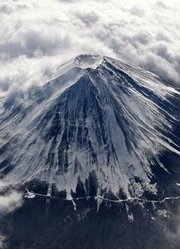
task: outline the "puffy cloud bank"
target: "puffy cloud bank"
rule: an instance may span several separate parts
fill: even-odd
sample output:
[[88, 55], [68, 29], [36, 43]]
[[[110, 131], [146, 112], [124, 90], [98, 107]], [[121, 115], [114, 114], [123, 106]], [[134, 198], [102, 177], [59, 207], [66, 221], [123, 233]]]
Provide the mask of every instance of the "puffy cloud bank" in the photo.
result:
[[1, 70], [0, 77], [0, 87], [3, 92], [7, 91], [10, 85], [26, 86], [33, 83], [38, 84], [45, 82], [58, 67], [64, 59], [83, 53], [95, 53], [115, 57], [140, 66], [146, 69], [154, 72], [160, 75], [163, 79], [176, 84], [180, 84], [180, 26], [179, 22], [180, 8], [180, 4], [179, 0], [168, 0], [164, 1], [156, 0], [147, 1], [141, 0], [123, 0], [119, 1], [115, 0], [48, 0], [44, 1], [40, 0], [0, 0], [0, 21], [1, 25], [0, 34], [0, 66]]
[[[7, 184], [1, 181], [0, 182], [0, 226], [2, 226], [1, 221], [2, 218], [6, 215], [14, 211], [23, 205], [23, 193], [19, 191], [14, 187]], [[0, 249], [4, 249], [7, 248], [6, 245], [6, 241], [7, 239], [5, 235], [0, 232]], [[0, 227], [0, 230], [2, 230], [2, 227]]]
[[[23, 203], [23, 198], [22, 193], [11, 187], [1, 182], [0, 183], [0, 216], [2, 216], [15, 210], [15, 209], [20, 207]], [[1, 241], [1, 237], [0, 240]], [[1, 245], [1, 242], [0, 243]]]

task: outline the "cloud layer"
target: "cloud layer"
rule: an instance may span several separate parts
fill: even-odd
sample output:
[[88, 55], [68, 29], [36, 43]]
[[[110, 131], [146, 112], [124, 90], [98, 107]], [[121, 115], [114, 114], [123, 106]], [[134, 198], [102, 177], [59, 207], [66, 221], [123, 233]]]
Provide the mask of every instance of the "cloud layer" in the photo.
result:
[[115, 57], [140, 66], [158, 74], [165, 80], [171, 81], [173, 83], [180, 84], [180, 26], [179, 22], [180, 6], [179, 0], [168, 0], [164, 1], [154, 0], [150, 1], [138, 0], [121, 1], [113, 0], [48, 0], [44, 1], [38, 0], [1, 0], [0, 5], [0, 21], [1, 25], [0, 34], [0, 66], [1, 70], [0, 79], [0, 90], [7, 91], [10, 85], [14, 85], [25, 86], [33, 83], [37, 84], [45, 82], [61, 63], [65, 59], [81, 53], [96, 53]]
[[[0, 183], [0, 216], [2, 216], [15, 210], [15, 209], [20, 207], [23, 203], [23, 198], [22, 193], [18, 192], [16, 189], [10, 188], [9, 187], [9, 186], [1, 182]], [[0, 239], [0, 245], [1, 243], [1, 237]]]

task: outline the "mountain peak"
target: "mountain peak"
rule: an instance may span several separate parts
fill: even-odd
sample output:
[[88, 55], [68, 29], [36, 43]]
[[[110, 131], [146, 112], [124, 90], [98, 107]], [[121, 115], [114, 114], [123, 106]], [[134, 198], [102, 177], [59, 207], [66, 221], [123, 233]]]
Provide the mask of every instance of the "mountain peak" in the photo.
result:
[[178, 154], [178, 146], [172, 135], [173, 126], [178, 120], [171, 114], [176, 112], [176, 107], [171, 102], [169, 96], [173, 97], [174, 91], [162, 83], [152, 74], [109, 58], [96, 55], [80, 55], [70, 62], [66, 63], [60, 68], [59, 75], [41, 88], [30, 90], [26, 95], [26, 105], [20, 104], [14, 100], [2, 105], [3, 109], [0, 122], [0, 139], [1, 173], [7, 181], [19, 183], [36, 180], [56, 185], [59, 191], [64, 190], [68, 193], [75, 191], [80, 180], [86, 189], [86, 183], [92, 174], [96, 180], [98, 191], [111, 192], [117, 195], [120, 191], [127, 196], [142, 196], [144, 192], [156, 193], [158, 189], [153, 179], [156, 177], [153, 172], [153, 167], [157, 167], [167, 173], [168, 171], [160, 160], [160, 156], [165, 150]]

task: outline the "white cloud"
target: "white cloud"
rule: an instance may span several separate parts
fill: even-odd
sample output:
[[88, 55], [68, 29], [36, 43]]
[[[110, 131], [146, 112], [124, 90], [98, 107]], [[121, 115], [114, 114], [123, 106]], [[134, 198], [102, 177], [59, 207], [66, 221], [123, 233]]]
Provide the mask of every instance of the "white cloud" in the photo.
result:
[[15, 210], [17, 208], [21, 206], [23, 202], [23, 198], [22, 193], [21, 193], [14, 189], [10, 188], [5, 184], [1, 182], [0, 183], [0, 215], [4, 215]]
[[177, 248], [178, 245], [180, 245], [180, 207], [177, 211], [177, 213], [170, 218], [170, 221], [171, 225], [167, 226], [167, 224], [163, 230], [165, 234], [165, 235], [172, 246], [173, 248]]
[[0, 21], [1, 25], [0, 34], [0, 66], [1, 70], [0, 79], [1, 90], [6, 91], [9, 85], [15, 84], [22, 86], [32, 84], [39, 84], [45, 81], [58, 66], [64, 58], [68, 58], [80, 53], [96, 53], [119, 58], [131, 63], [139, 65], [160, 75], [163, 79], [178, 83], [180, 83], [180, 46], [179, 42], [180, 38], [180, 26], [179, 22], [180, 6], [179, 0], [169, 0], [165, 1], [123, 0], [119, 1], [115, 0], [88, 0], [84, 1], [80, 0], [48, 0], [44, 1], [38, 0], [1, 0], [0, 7]]
[[5, 249], [6, 247], [5, 248], [5, 243], [6, 237], [4, 235], [0, 234], [0, 249]]
[[1, 214], [8, 213], [21, 206], [22, 202], [22, 198], [21, 194], [17, 193], [19, 192], [13, 191], [12, 192], [5, 196], [0, 196], [0, 212]]

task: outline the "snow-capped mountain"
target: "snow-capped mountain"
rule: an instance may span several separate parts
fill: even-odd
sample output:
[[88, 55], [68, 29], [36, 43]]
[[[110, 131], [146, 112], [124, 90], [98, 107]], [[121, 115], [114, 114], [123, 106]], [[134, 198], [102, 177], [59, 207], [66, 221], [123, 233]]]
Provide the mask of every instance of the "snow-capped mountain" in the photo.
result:
[[160, 155], [166, 150], [179, 155], [178, 139], [173, 130], [178, 123], [179, 112], [177, 103], [178, 91], [164, 83], [155, 75], [138, 68], [110, 58], [94, 55], [81, 55], [63, 64], [53, 79], [41, 87], [34, 86], [24, 91], [20, 90], [1, 98], [0, 125], [0, 172], [4, 180], [11, 183], [29, 182], [35, 180], [48, 183], [50, 187], [54, 183], [59, 191], [64, 190], [68, 193], [75, 192], [79, 181], [83, 183], [85, 188], [89, 176], [93, 176], [97, 182], [98, 192], [110, 192], [114, 194], [121, 193], [127, 197], [141, 197], [145, 191], [156, 194], [159, 188], [154, 180], [153, 170], [158, 167], [162, 169], [168, 174], [168, 170], [160, 159]]

